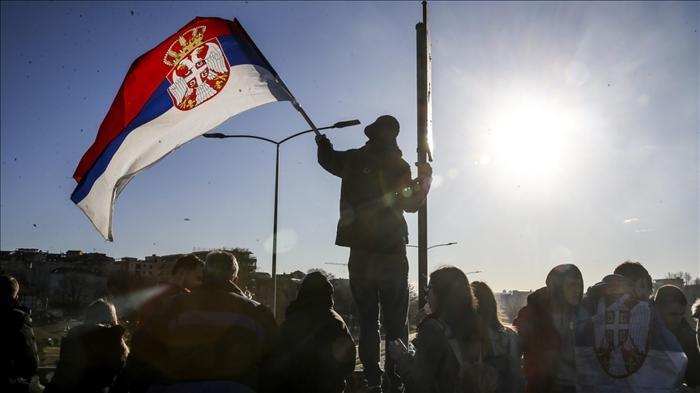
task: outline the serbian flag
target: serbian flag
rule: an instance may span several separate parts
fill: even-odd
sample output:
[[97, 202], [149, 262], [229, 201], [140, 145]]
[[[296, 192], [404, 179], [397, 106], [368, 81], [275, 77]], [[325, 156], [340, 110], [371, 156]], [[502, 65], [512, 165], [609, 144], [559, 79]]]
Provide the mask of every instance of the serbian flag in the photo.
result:
[[114, 201], [129, 181], [142, 170], [152, 165], [177, 148], [217, 126], [229, 118], [249, 109], [275, 101], [295, 101], [271, 66], [237, 20], [197, 17], [163, 42], [137, 59], [131, 66], [99, 130], [95, 141], [82, 157], [73, 177], [79, 183], [71, 196], [72, 201], [85, 213], [103, 237], [108, 240], [113, 240], [111, 227]]

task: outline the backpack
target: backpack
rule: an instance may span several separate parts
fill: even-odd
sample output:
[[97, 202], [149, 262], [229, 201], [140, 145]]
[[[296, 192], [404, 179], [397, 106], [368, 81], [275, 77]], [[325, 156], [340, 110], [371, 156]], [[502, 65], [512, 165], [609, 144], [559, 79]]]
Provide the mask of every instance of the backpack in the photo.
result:
[[459, 364], [459, 371], [455, 391], [459, 393], [493, 393], [497, 391], [499, 378], [497, 370], [493, 367], [483, 362], [482, 349], [480, 345], [478, 359], [474, 361], [465, 360], [465, 356], [462, 343], [455, 337], [448, 333], [450, 328], [445, 327], [445, 334], [449, 344], [450, 351]]

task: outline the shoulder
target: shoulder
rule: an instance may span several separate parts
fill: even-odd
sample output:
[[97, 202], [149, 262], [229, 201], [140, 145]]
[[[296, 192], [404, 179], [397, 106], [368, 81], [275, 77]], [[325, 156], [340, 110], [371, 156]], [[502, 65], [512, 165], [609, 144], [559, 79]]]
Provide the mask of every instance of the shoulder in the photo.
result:
[[6, 315], [7, 321], [10, 327], [16, 329], [20, 329], [26, 326], [31, 326], [32, 321], [30, 316], [28, 312], [19, 308], [14, 308], [7, 310]]
[[418, 334], [424, 337], [427, 336], [445, 336], [446, 326], [436, 318], [429, 317], [424, 319], [418, 327]]

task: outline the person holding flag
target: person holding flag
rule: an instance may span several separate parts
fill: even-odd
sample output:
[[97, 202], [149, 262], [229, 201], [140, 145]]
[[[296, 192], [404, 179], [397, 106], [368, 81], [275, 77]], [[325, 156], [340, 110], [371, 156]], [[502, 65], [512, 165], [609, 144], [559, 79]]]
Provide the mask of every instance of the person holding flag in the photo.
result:
[[[362, 148], [336, 152], [326, 135], [317, 136], [318, 152], [318, 162], [328, 172], [342, 179], [340, 202], [340, 217], [337, 227], [336, 245], [351, 248], [348, 266], [351, 291], [359, 312], [360, 327], [359, 355], [364, 369], [364, 373], [370, 392], [381, 392], [382, 376], [380, 361], [379, 311], [381, 306], [383, 319], [382, 324], [386, 333], [386, 342], [399, 339], [407, 343], [408, 277], [408, 262], [406, 256], [406, 245], [408, 241], [407, 225], [402, 212], [416, 212], [424, 202], [430, 189], [432, 170], [427, 162], [418, 167], [418, 177], [412, 181], [410, 166], [404, 159], [396, 141], [400, 128], [399, 122], [392, 116], [382, 115], [364, 129], [369, 140]], [[394, 371], [392, 361], [387, 357], [385, 364], [386, 376], [385, 381], [392, 389], [398, 391], [400, 384]]]

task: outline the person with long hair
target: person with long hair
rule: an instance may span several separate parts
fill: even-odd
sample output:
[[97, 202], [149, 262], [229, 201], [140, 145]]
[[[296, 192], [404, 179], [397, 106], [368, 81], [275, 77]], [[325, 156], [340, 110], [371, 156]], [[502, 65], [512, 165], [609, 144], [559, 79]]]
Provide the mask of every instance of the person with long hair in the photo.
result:
[[398, 369], [408, 393], [417, 392], [423, 393], [438, 392], [495, 392], [495, 370], [483, 363], [482, 331], [475, 300], [468, 279], [462, 270], [453, 266], [446, 266], [434, 271], [430, 276], [427, 294], [427, 301], [430, 312], [418, 326], [418, 334], [414, 341], [415, 353], [410, 352], [400, 340], [393, 341], [389, 348], [389, 354], [397, 363]]
[[475, 281], [470, 284], [478, 305], [477, 310], [482, 326], [484, 348], [483, 353], [485, 363], [493, 367], [498, 373], [498, 387], [496, 391], [500, 393], [524, 392], [524, 381], [521, 369], [521, 352], [517, 335], [513, 329], [503, 324], [499, 318], [496, 300], [491, 288], [485, 282]]
[[125, 330], [118, 322], [114, 305], [104, 299], [98, 299], [89, 305], [85, 312], [84, 323], [71, 329], [61, 343], [60, 357], [57, 365], [55, 374], [44, 393], [71, 392], [104, 392], [110, 389], [116, 376], [121, 370], [128, 354], [128, 348], [123, 338]]

